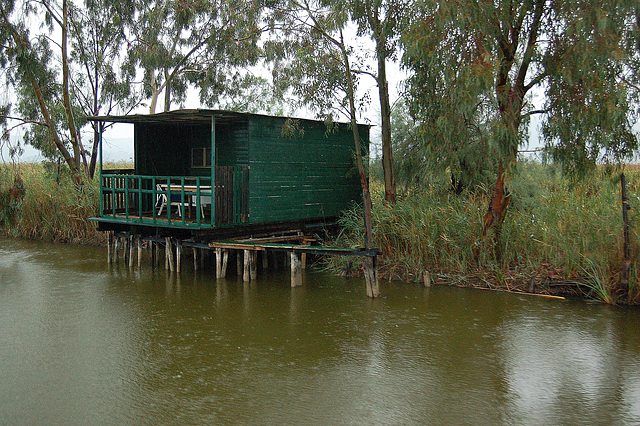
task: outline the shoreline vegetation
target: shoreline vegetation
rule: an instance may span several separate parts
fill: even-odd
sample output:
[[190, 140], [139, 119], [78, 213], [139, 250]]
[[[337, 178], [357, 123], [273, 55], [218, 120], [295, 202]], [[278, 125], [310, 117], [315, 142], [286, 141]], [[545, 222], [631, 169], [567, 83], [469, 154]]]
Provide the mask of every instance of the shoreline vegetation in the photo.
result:
[[[379, 182], [372, 181], [374, 243], [384, 253], [380, 258], [380, 275], [382, 279], [410, 281], [527, 293], [570, 296], [617, 305], [640, 305], [640, 272], [637, 266], [639, 251], [638, 220], [640, 216], [640, 166], [625, 166], [630, 222], [630, 254], [629, 285], [622, 279], [624, 266], [623, 229], [619, 172], [609, 174], [603, 169], [577, 183], [572, 183], [554, 166], [523, 163], [514, 175], [509, 189], [513, 199], [500, 237], [501, 258], [488, 254], [475, 258], [473, 248], [478, 242], [489, 195], [489, 189], [480, 188], [457, 195], [451, 192], [446, 176], [422, 186], [421, 190], [407, 191], [393, 207], [384, 203], [384, 190]], [[65, 167], [59, 165], [22, 163], [0, 165], [0, 233], [12, 237], [78, 244], [106, 245], [106, 234], [95, 231], [97, 227], [86, 218], [98, 215], [98, 177], [78, 192]], [[363, 241], [362, 210], [355, 206], [341, 218], [344, 228], [332, 245], [358, 247]], [[361, 274], [361, 266], [356, 259], [332, 258], [323, 266], [328, 270], [346, 275]]]

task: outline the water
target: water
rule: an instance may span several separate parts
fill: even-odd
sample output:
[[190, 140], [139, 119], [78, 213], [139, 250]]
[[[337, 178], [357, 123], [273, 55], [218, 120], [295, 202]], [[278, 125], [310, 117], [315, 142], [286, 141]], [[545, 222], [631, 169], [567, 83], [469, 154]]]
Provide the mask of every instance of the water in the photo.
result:
[[640, 311], [585, 303], [443, 287], [424, 289], [415, 284], [381, 283], [382, 299], [366, 299], [363, 282], [307, 271], [303, 288], [290, 289], [287, 271], [271, 272], [249, 286], [233, 278], [216, 281], [213, 271], [194, 272], [188, 267], [179, 275], [153, 269], [146, 263], [141, 271], [120, 265], [108, 267], [104, 249], [35, 243], [0, 238], [0, 424], [526, 424], [640, 424]]

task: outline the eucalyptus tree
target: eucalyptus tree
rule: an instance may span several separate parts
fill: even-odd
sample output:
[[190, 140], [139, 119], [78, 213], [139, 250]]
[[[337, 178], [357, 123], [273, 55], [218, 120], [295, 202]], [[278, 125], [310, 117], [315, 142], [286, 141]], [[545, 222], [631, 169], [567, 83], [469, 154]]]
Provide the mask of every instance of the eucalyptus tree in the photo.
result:
[[[20, 117], [24, 122], [35, 124], [31, 129], [33, 138], [30, 142], [46, 154], [59, 154], [68, 166], [77, 187], [82, 187], [85, 178], [84, 161], [84, 151], [79, 132], [78, 112], [72, 102], [69, 57], [69, 5], [67, 0], [63, 0], [61, 5], [55, 5], [45, 1], [39, 1], [16, 3], [12, 0], [1, 0], [0, 5], [0, 64], [9, 71], [12, 82], [18, 89]], [[29, 16], [37, 14], [44, 19], [46, 30], [40, 34], [32, 35], [27, 27]], [[60, 69], [56, 68], [50, 35], [55, 29], [60, 39], [53, 44], [59, 52]]]
[[398, 60], [398, 42], [403, 28], [408, 19], [407, 13], [409, 9], [407, 0], [343, 0], [335, 1], [337, 7], [347, 7], [353, 21], [358, 25], [358, 34], [369, 36], [375, 44], [375, 53], [376, 71], [362, 71], [375, 79], [378, 87], [381, 118], [382, 152], [382, 161], [385, 190], [385, 200], [390, 203], [395, 203], [397, 197], [391, 131], [391, 106], [387, 73], [387, 60]]
[[[120, 67], [123, 60], [123, 48], [125, 44], [125, 28], [130, 25], [133, 14], [133, 5], [129, 2], [113, 2], [109, 0], [84, 0], [84, 7], [74, 7], [70, 9], [69, 30], [72, 48], [71, 59], [74, 65], [75, 72], [72, 76], [75, 97], [74, 101], [81, 110], [83, 116], [108, 115], [112, 113], [126, 114], [138, 105], [140, 94], [131, 83], [129, 73], [123, 72]], [[88, 168], [88, 174], [91, 179], [95, 171], [100, 130], [97, 122], [90, 122], [93, 132], [93, 140]]]
[[[603, 0], [596, 3], [589, 0], [558, 1], [540, 0], [464, 0], [453, 2], [422, 0], [415, 4], [414, 23], [403, 37], [405, 49], [404, 63], [413, 73], [408, 85], [416, 118], [424, 117], [427, 133], [439, 136], [423, 140], [424, 146], [449, 158], [461, 149], [480, 142], [486, 145], [485, 155], [494, 152], [496, 177], [481, 233], [483, 242], [493, 241], [493, 248], [499, 249], [499, 235], [510, 199], [507, 179], [517, 159], [518, 147], [526, 142], [528, 119], [532, 114], [541, 114], [544, 135], [548, 150], [572, 171], [580, 171], [600, 160], [620, 161], [632, 154], [638, 141], [631, 131], [627, 88], [620, 82], [625, 72], [624, 59], [627, 55], [623, 33], [629, 25], [633, 2], [624, 0]], [[534, 104], [532, 94], [540, 94], [545, 100], [541, 109]]]
[[[373, 234], [371, 220], [372, 205], [367, 175], [365, 170], [360, 136], [357, 123], [358, 109], [368, 102], [367, 98], [357, 100], [358, 68], [353, 66], [354, 50], [346, 41], [345, 28], [349, 18], [348, 10], [334, 7], [327, 1], [289, 0], [270, 4], [271, 29], [277, 32], [277, 41], [266, 42], [266, 50], [272, 54], [272, 59], [276, 59], [274, 69], [274, 80], [283, 92], [289, 86], [303, 104], [311, 108], [321, 116], [325, 116], [330, 130], [335, 112], [348, 117], [354, 140], [355, 158], [363, 193], [365, 236], [365, 246], [368, 250], [373, 247]], [[370, 258], [365, 258], [365, 275], [367, 283], [367, 292], [370, 297], [377, 297], [379, 293], [377, 271]]]
[[208, 105], [217, 103], [219, 96], [234, 87], [234, 83], [244, 77], [240, 69], [257, 63], [259, 55], [258, 41], [262, 32], [259, 21], [261, 9], [259, 1], [234, 2], [229, 0], [140, 0], [135, 2], [136, 8], [135, 17], [130, 28], [130, 39], [128, 50], [127, 68], [133, 76], [139, 67], [143, 73], [143, 87], [145, 94], [150, 100], [150, 112], [155, 113], [159, 96], [164, 92], [164, 111], [170, 110], [172, 102], [184, 102], [190, 83], [199, 87], [201, 100]]

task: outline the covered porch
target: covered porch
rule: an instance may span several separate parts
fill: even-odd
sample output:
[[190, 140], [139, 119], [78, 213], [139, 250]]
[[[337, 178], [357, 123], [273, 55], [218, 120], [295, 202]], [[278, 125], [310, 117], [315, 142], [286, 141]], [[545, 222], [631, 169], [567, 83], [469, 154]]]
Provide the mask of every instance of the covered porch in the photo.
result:
[[100, 147], [100, 217], [95, 219], [101, 223], [123, 225], [199, 229], [239, 225], [249, 222], [249, 167], [247, 155], [247, 119], [243, 115], [220, 111], [185, 110], [151, 115], [111, 116], [89, 118], [102, 123], [126, 123], [134, 126], [133, 142], [134, 162], [132, 169], [108, 169], [102, 161], [102, 140]]
[[247, 223], [248, 219], [248, 204], [249, 166], [216, 166], [215, 171], [215, 178], [199, 176], [152, 176], [135, 174], [135, 169], [102, 170], [100, 196], [100, 204], [101, 218], [117, 223], [136, 223], [142, 225], [177, 227], [191, 227], [206, 228]]

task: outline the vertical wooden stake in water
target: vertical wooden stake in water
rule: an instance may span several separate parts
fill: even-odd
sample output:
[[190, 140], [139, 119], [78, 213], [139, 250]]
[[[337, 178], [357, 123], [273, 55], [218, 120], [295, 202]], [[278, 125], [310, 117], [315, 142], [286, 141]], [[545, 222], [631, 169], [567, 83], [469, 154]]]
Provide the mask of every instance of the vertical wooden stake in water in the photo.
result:
[[624, 255], [624, 262], [622, 274], [622, 284], [626, 286], [629, 291], [629, 272], [631, 264], [630, 259], [630, 243], [629, 230], [628, 211], [630, 208], [627, 197], [626, 186], [626, 178], [623, 172], [621, 175], [621, 188], [622, 206], [624, 241], [624, 245], [623, 249]]
[[249, 282], [250, 280], [250, 265], [251, 259], [250, 261], [251, 256], [249, 250], [244, 250], [243, 255], [244, 253], [244, 260], [243, 281], [245, 282]]
[[[300, 254], [301, 266], [302, 269], [306, 269], [307, 254], [305, 253]], [[303, 240], [302, 245], [309, 245], [309, 243], [307, 240]]]
[[250, 279], [252, 280], [256, 280], [257, 276], [257, 251], [251, 251], [250, 254]]
[[137, 244], [138, 256], [137, 265], [138, 269], [141, 269], [142, 255], [142, 238], [139, 234], [137, 237]]
[[129, 245], [130, 247], [129, 241], [129, 237], [123, 237], [123, 247], [124, 245], [123, 252], [123, 258], [125, 265], [129, 266]]
[[182, 246], [179, 241], [176, 244], [176, 269], [178, 273], [181, 271], [181, 264], [182, 250]]
[[197, 248], [195, 247], [193, 247], [193, 257], [194, 269], [196, 272], [199, 268], [199, 263], [198, 258], [199, 252]]
[[134, 264], [134, 251], [135, 249], [133, 241], [133, 235], [130, 235], [128, 239], [129, 241], [129, 267], [132, 268], [133, 268]]
[[221, 278], [225, 278], [226, 276], [228, 262], [229, 254], [229, 250], [225, 248], [222, 252], [222, 263]]
[[112, 254], [113, 246], [112, 248], [113, 242], [113, 231], [108, 231], [107, 234], [107, 259], [109, 264], [113, 263], [112, 262]]
[[117, 263], [119, 256], [120, 239], [117, 237], [115, 237], [114, 248], [114, 259]]
[[243, 260], [242, 252], [238, 250], [236, 250], [235, 253], [236, 253], [237, 275], [239, 278], [242, 274], [243, 276], [243, 269], [242, 258]]
[[216, 278], [222, 278], [222, 250], [221, 248], [217, 248], [215, 249], [216, 257]]
[[429, 271], [425, 270], [423, 272], [423, 279], [424, 287], [431, 287], [431, 280]]
[[377, 256], [368, 257], [368, 256], [363, 259], [364, 263], [364, 271], [366, 288], [367, 296], [373, 298], [379, 297], [379, 284], [378, 277]]
[[175, 269], [173, 255], [173, 251], [171, 239], [167, 236], [165, 239], [165, 251], [166, 257], [165, 264], [165, 268], [170, 270], [172, 273]]
[[294, 252], [290, 252], [291, 276], [291, 287], [297, 287], [302, 286], [302, 263], [298, 254]]
[[263, 271], [266, 271], [268, 268], [268, 251], [263, 251], [262, 254], [262, 265]]

